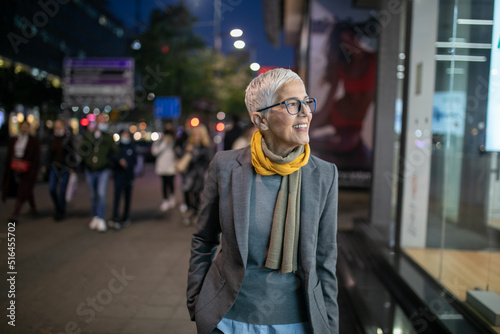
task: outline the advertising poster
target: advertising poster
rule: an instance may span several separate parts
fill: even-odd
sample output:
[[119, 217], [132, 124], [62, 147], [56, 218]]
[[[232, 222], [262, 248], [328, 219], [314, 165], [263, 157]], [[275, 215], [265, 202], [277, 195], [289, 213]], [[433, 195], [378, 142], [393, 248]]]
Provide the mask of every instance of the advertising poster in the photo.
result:
[[311, 126], [311, 149], [313, 154], [325, 160], [335, 163], [339, 170], [339, 186], [354, 188], [369, 188], [371, 184], [373, 121], [376, 77], [377, 39], [380, 32], [380, 26], [377, 22], [377, 13], [375, 9], [355, 8], [350, 1], [341, 1], [313, 0], [311, 4], [311, 18], [309, 62], [307, 85], [309, 95], [316, 98], [318, 102], [317, 111], [313, 118]]

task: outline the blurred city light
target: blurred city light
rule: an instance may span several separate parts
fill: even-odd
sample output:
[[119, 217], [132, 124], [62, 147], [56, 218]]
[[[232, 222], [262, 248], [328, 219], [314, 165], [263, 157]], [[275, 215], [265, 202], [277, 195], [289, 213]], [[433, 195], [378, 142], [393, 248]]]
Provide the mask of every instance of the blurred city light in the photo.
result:
[[190, 125], [193, 127], [197, 127], [200, 123], [200, 122], [199, 118], [195, 117], [193, 117], [190, 122]]
[[221, 122], [219, 122], [218, 124], [217, 122], [216, 129], [216, 130], [220, 132], [224, 131], [225, 127], [225, 124]]
[[130, 133], [134, 134], [135, 133], [137, 132], [137, 126], [135, 125], [131, 125], [129, 128]]
[[86, 105], [83, 109], [83, 112], [86, 114], [90, 112], [90, 108], [87, 106]]
[[143, 137], [142, 136], [140, 132], [135, 132], [133, 136], [134, 140], [138, 141], [139, 140]]
[[24, 121], [24, 114], [20, 112], [17, 114], [17, 119], [18, 123], [20, 123]]
[[79, 107], [77, 106], [73, 106], [72, 109], [73, 112], [77, 112], [79, 109]]
[[134, 40], [131, 45], [131, 48], [134, 50], [140, 50], [142, 46], [139, 40]]
[[215, 144], [218, 144], [222, 142], [222, 137], [220, 135], [216, 135], [213, 140]]
[[241, 40], [236, 40], [238, 41], [235, 41], [233, 45], [234, 45], [235, 48], [239, 49], [243, 49], [245, 46], [245, 42]]
[[28, 123], [32, 124], [35, 120], [35, 118], [33, 114], [29, 114], [27, 117], [27, 119]]
[[250, 69], [253, 71], [258, 71], [260, 69], [260, 65], [259, 64], [254, 62], [254, 64], [253, 62], [250, 66]]
[[96, 120], [96, 115], [94, 114], [90, 114], [86, 116], [87, 119], [92, 122]]
[[154, 99], [155, 98], [155, 94], [153, 93], [149, 93], [147, 97], [148, 100], [150, 101]]
[[218, 120], [224, 120], [226, 116], [226, 114], [222, 111], [221, 111], [217, 113], [217, 116], [216, 116]]
[[145, 130], [147, 126], [148, 125], [144, 122], [141, 122], [139, 125], [139, 129], [141, 130]]
[[151, 135], [151, 140], [153, 141], [157, 141], [159, 138], [159, 134], [157, 132], [153, 132]]
[[231, 29], [230, 35], [233, 37], [241, 37], [243, 35], [243, 31], [240, 29], [233, 29], [232, 31]]
[[117, 133], [116, 132], [113, 136], [113, 140], [116, 142], [118, 142], [120, 139], [120, 135]]
[[89, 125], [90, 122], [89, 121], [87, 118], [82, 118], [80, 122], [81, 125], [85, 127]]

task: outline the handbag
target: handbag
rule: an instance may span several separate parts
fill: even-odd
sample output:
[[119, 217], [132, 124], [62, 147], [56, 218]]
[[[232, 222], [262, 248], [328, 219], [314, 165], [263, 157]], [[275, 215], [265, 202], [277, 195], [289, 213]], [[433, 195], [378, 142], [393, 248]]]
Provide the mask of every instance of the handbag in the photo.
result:
[[75, 172], [71, 172], [69, 176], [68, 183], [66, 191], [65, 198], [66, 202], [71, 202], [73, 198], [78, 187], [78, 178], [76, 173]]
[[13, 171], [20, 173], [25, 173], [29, 170], [30, 164], [30, 162], [26, 160], [17, 158], [12, 158], [10, 166]]
[[184, 173], [187, 169], [192, 158], [192, 154], [190, 153], [185, 153], [180, 159], [175, 162], [175, 168], [176, 172], [180, 173]]

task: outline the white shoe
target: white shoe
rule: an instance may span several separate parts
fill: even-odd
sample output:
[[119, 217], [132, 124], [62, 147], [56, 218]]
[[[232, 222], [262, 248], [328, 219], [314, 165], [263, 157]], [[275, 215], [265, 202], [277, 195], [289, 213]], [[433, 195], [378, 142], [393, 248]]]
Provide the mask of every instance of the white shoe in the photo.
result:
[[107, 230], [107, 226], [105, 220], [101, 218], [98, 218], [97, 227], [96, 225], [96, 230], [100, 232], [106, 232]]
[[163, 201], [160, 207], [160, 210], [163, 212], [167, 211], [170, 207], [169, 202], [168, 200], [163, 200]]
[[187, 205], [183, 203], [183, 205], [182, 203], [179, 207], [180, 212], [181, 210], [181, 213], [185, 213], [189, 210], [188, 209]]
[[169, 208], [175, 208], [176, 204], [175, 197], [172, 196], [168, 201], [169, 205]]
[[92, 230], [96, 229], [97, 227], [99, 217], [96, 216], [95, 215], [89, 224], [89, 228]]

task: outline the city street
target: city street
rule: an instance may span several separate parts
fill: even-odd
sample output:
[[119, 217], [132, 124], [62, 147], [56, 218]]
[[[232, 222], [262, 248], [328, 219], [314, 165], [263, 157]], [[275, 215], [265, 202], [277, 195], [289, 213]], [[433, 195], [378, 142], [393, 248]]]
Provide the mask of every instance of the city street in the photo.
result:
[[[195, 326], [189, 319], [185, 303], [186, 278], [188, 266], [190, 239], [195, 227], [184, 226], [178, 209], [162, 214], [158, 209], [160, 202], [160, 180], [154, 173], [152, 164], [146, 164], [144, 175], [137, 178], [134, 185], [131, 225], [120, 231], [111, 230], [105, 233], [98, 233], [87, 228], [91, 218], [88, 192], [83, 175], [79, 175], [80, 183], [73, 200], [69, 205], [67, 219], [57, 224], [52, 218], [52, 206], [47, 183], [39, 183], [34, 187], [39, 214], [30, 218], [28, 204], [24, 206], [19, 223], [15, 229], [15, 284], [11, 286], [8, 273], [13, 270], [7, 267], [7, 220], [15, 201], [11, 200], [2, 205], [0, 216], [2, 221], [0, 239], [1, 253], [0, 307], [4, 315], [11, 300], [15, 301], [15, 327], [8, 325], [9, 317], [1, 316], [0, 333], [44, 334], [83, 333], [114, 334], [119, 333], [143, 334], [168, 333], [182, 334], [196, 333]], [[352, 218], [362, 216], [368, 203], [367, 194], [341, 192], [341, 214], [339, 218], [339, 228], [345, 228], [352, 224]], [[111, 180], [108, 189], [108, 217], [111, 209], [113, 185]], [[15, 289], [15, 298], [8, 297], [8, 291]]]

